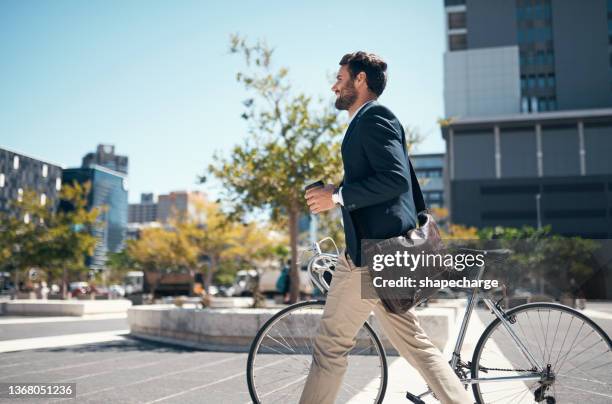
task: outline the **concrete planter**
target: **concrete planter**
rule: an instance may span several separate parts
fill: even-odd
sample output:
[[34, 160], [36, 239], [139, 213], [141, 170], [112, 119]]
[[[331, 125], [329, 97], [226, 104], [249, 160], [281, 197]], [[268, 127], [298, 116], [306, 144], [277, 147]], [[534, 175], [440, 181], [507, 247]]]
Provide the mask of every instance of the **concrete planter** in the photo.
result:
[[[239, 352], [247, 351], [258, 330], [268, 319], [280, 309], [212, 308], [201, 309], [185, 308], [178, 308], [172, 305], [132, 306], [128, 311], [128, 321], [132, 335], [139, 338], [191, 347], [200, 349]], [[455, 320], [458, 311], [455, 302], [451, 305], [431, 307], [417, 311], [421, 325], [437, 347], [443, 349]], [[317, 328], [319, 315], [304, 314], [305, 317], [300, 319], [299, 324], [313, 324], [308, 329]], [[388, 353], [395, 354], [394, 349], [384, 337], [384, 333], [380, 333]], [[375, 318], [371, 316], [370, 321], [376, 329], [380, 329]], [[365, 336], [358, 336], [358, 341]], [[293, 337], [300, 338], [299, 334]]]
[[125, 313], [131, 305], [130, 300], [121, 299], [116, 300], [12, 300], [3, 303], [3, 314], [8, 315], [24, 315], [31, 316], [35, 315], [42, 316], [80, 316], [92, 314]]

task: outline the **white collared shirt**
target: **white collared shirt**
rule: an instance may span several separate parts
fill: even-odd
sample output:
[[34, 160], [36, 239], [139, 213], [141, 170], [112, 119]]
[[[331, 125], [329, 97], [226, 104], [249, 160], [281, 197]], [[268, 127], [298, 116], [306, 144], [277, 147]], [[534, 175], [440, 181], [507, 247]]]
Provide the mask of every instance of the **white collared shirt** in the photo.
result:
[[[342, 193], [342, 187], [340, 187], [337, 194], [335, 192], [332, 196], [332, 199], [334, 203], [344, 206], [344, 203]], [[345, 131], [344, 136], [346, 136], [346, 133], [352, 121], [357, 115], [361, 109], [362, 109], [367, 105], [376, 100], [374, 99], [368, 101], [361, 105], [349, 119], [347, 128]]]

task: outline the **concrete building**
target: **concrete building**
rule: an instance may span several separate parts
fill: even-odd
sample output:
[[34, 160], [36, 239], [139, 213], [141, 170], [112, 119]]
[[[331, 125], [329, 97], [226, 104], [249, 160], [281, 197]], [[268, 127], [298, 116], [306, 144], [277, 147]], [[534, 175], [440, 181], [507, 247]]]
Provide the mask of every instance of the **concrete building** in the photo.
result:
[[[446, 143], [445, 197], [452, 222], [481, 228], [494, 226], [519, 227], [526, 225], [536, 227], [550, 225], [555, 234], [600, 239], [612, 238], [612, 57], [612, 1], [600, 0], [579, 1], [561, 0], [445, 0], [447, 50], [444, 56], [444, 73], [445, 119], [442, 124], [442, 133]], [[600, 268], [583, 287], [589, 298], [610, 298], [612, 294], [612, 272], [608, 260], [598, 260]]]
[[612, 238], [612, 160], [609, 155], [612, 150], [612, 109], [598, 109], [509, 115], [496, 117], [458, 119], [442, 129], [447, 145], [447, 178], [452, 222], [479, 227], [502, 225], [512, 227], [550, 225], [555, 233], [595, 238]]
[[443, 177], [445, 158], [443, 153], [435, 154], [411, 154], [410, 158], [422, 191], [427, 208], [439, 208], [444, 207], [444, 184]]
[[172, 217], [176, 216], [187, 215], [197, 220], [205, 221], [205, 219], [197, 208], [199, 204], [206, 202], [207, 198], [203, 192], [197, 191], [176, 191], [168, 194], [159, 196], [157, 206], [157, 221], [163, 223], [167, 223]]
[[444, 56], [445, 120], [442, 130], [447, 145], [446, 198], [453, 222], [478, 227], [492, 226], [551, 225], [555, 233], [593, 237], [610, 237], [612, 233], [611, 211], [612, 207], [611, 190], [612, 162], [608, 155], [612, 148], [612, 75], [610, 50], [612, 36], [612, 1], [596, 0], [585, 2], [558, 0], [445, 0], [447, 50]]
[[153, 193], [142, 193], [140, 203], [129, 204], [128, 219], [128, 223], [143, 223], [156, 222], [158, 214], [157, 215], [158, 207], [157, 201]]
[[612, 46], [612, 2], [604, 0], [574, 1], [569, 0], [445, 0], [447, 51], [444, 56], [444, 89], [446, 117], [486, 116], [534, 112], [612, 107]]
[[0, 212], [5, 212], [10, 213], [14, 211], [11, 208], [12, 203], [18, 200], [28, 191], [34, 191], [40, 200], [41, 205], [45, 205], [54, 210], [57, 206], [59, 193], [61, 189], [62, 179], [62, 168], [60, 165], [36, 158], [4, 148], [0, 148]]
[[96, 152], [86, 154], [82, 160], [82, 167], [86, 168], [95, 165], [104, 167], [123, 174], [128, 174], [128, 156], [115, 155], [115, 146], [111, 145], [99, 144], [97, 147]]
[[109, 253], [120, 252], [123, 248], [126, 235], [128, 216], [128, 193], [126, 175], [122, 173], [100, 166], [92, 164], [87, 167], [64, 169], [63, 174], [63, 183], [69, 183], [75, 181], [80, 183], [91, 182], [91, 190], [88, 202], [90, 208], [105, 208], [99, 217], [101, 226], [92, 232], [98, 239], [93, 256], [88, 258], [88, 265], [91, 269], [104, 270]]

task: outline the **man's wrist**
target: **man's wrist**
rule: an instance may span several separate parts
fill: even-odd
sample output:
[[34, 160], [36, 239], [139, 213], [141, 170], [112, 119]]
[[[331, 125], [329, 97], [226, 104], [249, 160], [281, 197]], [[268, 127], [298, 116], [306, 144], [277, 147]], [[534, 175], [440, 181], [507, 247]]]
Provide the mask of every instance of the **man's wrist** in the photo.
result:
[[333, 202], [340, 205], [344, 206], [344, 203], [342, 195], [342, 187], [340, 187], [333, 192], [332, 197]]

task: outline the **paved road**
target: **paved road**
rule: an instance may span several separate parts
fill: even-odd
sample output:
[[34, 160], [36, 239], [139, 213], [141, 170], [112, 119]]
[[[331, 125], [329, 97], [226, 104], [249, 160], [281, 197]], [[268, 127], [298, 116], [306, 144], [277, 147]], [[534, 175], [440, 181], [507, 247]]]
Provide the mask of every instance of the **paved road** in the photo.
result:
[[[126, 336], [112, 341], [38, 349], [23, 350], [0, 354], [0, 382], [76, 382], [78, 398], [71, 400], [19, 400], [18, 403], [62, 402], [95, 403], [214, 403], [250, 403], [245, 380], [246, 353], [232, 353], [205, 352], [136, 340]], [[54, 335], [60, 340], [68, 336], [77, 341], [92, 332], [122, 330], [128, 328], [125, 319], [115, 319], [45, 322], [29, 322], [17, 324], [9, 318], [0, 317], [0, 339], [5, 343], [20, 343], [14, 339], [44, 337], [45, 342]], [[603, 317], [595, 319], [608, 333], [612, 335], [612, 310], [599, 310], [603, 307], [596, 307]], [[413, 384], [416, 377], [402, 368], [399, 392]], [[488, 314], [481, 309], [476, 315], [484, 324], [488, 323]], [[473, 346], [476, 338], [470, 337], [473, 341], [467, 341], [466, 346]], [[7, 403], [12, 401], [0, 399], [0, 403]], [[466, 355], [465, 359], [472, 359]]]
[[[221, 403], [244, 403], [249, 400], [244, 381], [246, 354], [204, 352], [149, 343], [137, 340], [127, 339], [120, 341], [3, 354], [0, 366], [0, 382], [77, 382], [77, 399], [53, 400], [49, 402], [110, 403], [143, 403], [147, 402], [186, 403], [216, 402]], [[40, 400], [19, 400], [20, 403], [40, 403]], [[4, 403], [10, 400], [0, 400]]]
[[[91, 332], [104, 331], [109, 331], [129, 328], [127, 321], [124, 317], [119, 319], [70, 321], [17, 324], [4, 324], [0, 323], [0, 341], [12, 340], [14, 339], [66, 335]], [[8, 319], [5, 317], [0, 317], [0, 319]], [[10, 318], [15, 320], [15, 317]]]

